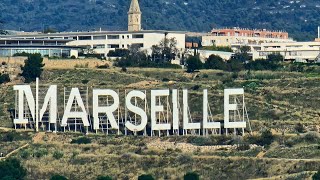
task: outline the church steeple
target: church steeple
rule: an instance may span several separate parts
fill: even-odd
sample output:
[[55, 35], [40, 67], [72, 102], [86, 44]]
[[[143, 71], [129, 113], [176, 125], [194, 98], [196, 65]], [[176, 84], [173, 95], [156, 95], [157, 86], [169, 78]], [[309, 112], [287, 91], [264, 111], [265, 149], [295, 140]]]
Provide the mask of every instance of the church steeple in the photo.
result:
[[128, 31], [140, 31], [141, 29], [141, 13], [138, 0], [132, 0], [131, 3], [130, 8], [128, 12]]

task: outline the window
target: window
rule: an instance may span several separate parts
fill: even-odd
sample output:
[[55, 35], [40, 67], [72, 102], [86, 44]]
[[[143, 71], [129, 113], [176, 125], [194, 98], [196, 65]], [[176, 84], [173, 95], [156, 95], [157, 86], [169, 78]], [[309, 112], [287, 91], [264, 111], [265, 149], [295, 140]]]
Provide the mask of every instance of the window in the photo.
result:
[[132, 35], [132, 38], [135, 39], [139, 39], [144, 38], [144, 35], [142, 34], [136, 34]]
[[93, 40], [105, 40], [106, 38], [106, 36], [93, 36]]
[[79, 36], [79, 40], [92, 40], [91, 36]]
[[127, 39], [131, 38], [129, 37], [131, 36], [127, 35]]
[[103, 44], [95, 44], [97, 45], [93, 45], [93, 49], [104, 49], [105, 47], [105, 45]]
[[107, 39], [119, 39], [119, 35], [109, 35], [108, 34]]
[[123, 39], [126, 37], [123, 35], [122, 38]]
[[119, 48], [120, 47], [119, 44], [109, 44], [108, 43], [107, 48]]
[[142, 43], [134, 43], [136, 44], [132, 44], [132, 46], [136, 46], [140, 48], [143, 48], [144, 46], [144, 44]]

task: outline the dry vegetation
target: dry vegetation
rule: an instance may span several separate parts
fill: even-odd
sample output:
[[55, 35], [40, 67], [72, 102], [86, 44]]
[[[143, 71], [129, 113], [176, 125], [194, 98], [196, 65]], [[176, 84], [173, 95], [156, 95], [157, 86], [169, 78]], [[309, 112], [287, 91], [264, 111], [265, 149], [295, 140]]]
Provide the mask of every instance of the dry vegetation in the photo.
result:
[[[183, 70], [169, 69], [144, 69], [134, 68], [124, 72], [116, 68], [99, 70], [86, 69], [62, 70], [46, 70], [43, 75], [41, 84], [59, 84], [61, 94], [63, 86], [83, 86], [118, 89], [123, 93], [125, 88], [136, 89], [186, 88], [190, 90], [190, 103], [194, 116], [201, 113], [202, 105], [201, 98], [196, 98], [202, 94], [201, 90], [205, 88], [209, 90], [210, 102], [214, 113], [217, 118], [223, 118], [223, 89], [227, 87], [244, 87], [246, 92], [246, 102], [252, 122], [253, 130], [257, 133], [266, 127], [271, 128], [276, 137], [271, 146], [253, 148], [248, 150], [226, 149], [219, 149], [211, 151], [204, 151], [201, 143], [205, 142], [206, 146], [221, 145], [233, 145], [237, 142], [248, 143], [249, 141], [245, 138], [237, 140], [233, 137], [208, 137], [212, 139], [193, 139], [196, 137], [165, 137], [161, 139], [153, 138], [90, 135], [91, 143], [87, 144], [74, 144], [70, 142], [81, 134], [45, 134], [38, 136], [28, 148], [21, 151], [15, 156], [21, 159], [28, 172], [28, 179], [45, 179], [54, 174], [61, 174], [71, 179], [94, 179], [100, 175], [109, 175], [116, 179], [133, 179], [142, 174], [146, 173], [151, 174], [159, 179], [181, 179], [186, 172], [195, 171], [199, 173], [203, 179], [225, 179], [266, 178], [301, 179], [310, 178], [314, 172], [320, 169], [320, 145], [319, 130], [320, 112], [317, 107], [320, 102], [320, 75], [294, 72], [241, 72], [237, 74], [219, 71], [202, 71], [196, 74], [187, 74]], [[13, 108], [14, 97], [12, 86], [0, 86], [0, 127], [13, 127], [8, 109]], [[1, 142], [1, 151], [6, 153], [31, 140], [29, 139], [16, 139], [11, 142]], [[155, 142], [168, 143], [174, 142], [195, 147], [192, 151], [186, 150], [180, 146], [167, 148], [153, 148], [149, 145]], [[300, 122], [305, 132], [299, 132], [297, 126]], [[34, 133], [26, 133], [26, 137], [33, 137]], [[8, 133], [2, 131], [2, 135]]]

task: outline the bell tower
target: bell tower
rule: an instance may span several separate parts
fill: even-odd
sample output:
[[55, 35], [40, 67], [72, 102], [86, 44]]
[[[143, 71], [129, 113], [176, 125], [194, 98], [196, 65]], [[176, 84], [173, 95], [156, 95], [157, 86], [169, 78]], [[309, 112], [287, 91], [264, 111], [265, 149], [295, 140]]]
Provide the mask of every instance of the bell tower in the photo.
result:
[[141, 29], [141, 13], [138, 0], [132, 0], [131, 3], [130, 8], [128, 12], [128, 31], [140, 31]]

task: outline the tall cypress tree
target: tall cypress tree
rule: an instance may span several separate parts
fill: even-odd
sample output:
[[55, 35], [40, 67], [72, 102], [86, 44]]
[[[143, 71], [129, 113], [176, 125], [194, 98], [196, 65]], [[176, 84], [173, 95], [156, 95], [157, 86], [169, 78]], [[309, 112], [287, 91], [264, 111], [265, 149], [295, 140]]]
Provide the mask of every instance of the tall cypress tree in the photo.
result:
[[37, 54], [30, 54], [25, 62], [25, 64], [22, 68], [22, 73], [21, 75], [25, 78], [25, 82], [28, 83], [35, 81], [36, 78], [41, 76], [43, 70], [44, 64], [42, 63], [43, 61], [43, 57], [42, 59], [41, 54], [35, 53]]

